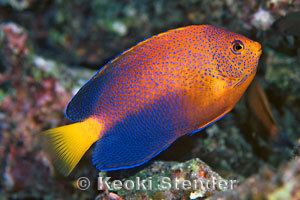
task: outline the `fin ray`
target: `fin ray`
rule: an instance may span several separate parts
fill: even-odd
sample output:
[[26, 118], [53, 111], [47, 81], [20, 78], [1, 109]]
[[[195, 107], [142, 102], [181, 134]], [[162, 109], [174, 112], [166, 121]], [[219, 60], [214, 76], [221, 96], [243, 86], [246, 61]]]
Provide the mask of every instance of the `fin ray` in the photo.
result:
[[95, 74], [90, 80], [85, 83], [70, 101], [67, 106], [65, 110], [65, 116], [70, 120], [74, 122], [82, 121], [92, 115], [99, 100], [100, 95], [103, 91], [103, 89], [110, 77], [106, 71], [107, 67], [111, 65], [108, 63], [102, 68], [98, 71]]
[[64, 175], [69, 175], [84, 154], [96, 140], [98, 140], [100, 135], [101, 127], [96, 120], [90, 118], [85, 121], [72, 124], [48, 130], [44, 132], [42, 136], [46, 139], [46, 148], [53, 160], [53, 162], [57, 169]]

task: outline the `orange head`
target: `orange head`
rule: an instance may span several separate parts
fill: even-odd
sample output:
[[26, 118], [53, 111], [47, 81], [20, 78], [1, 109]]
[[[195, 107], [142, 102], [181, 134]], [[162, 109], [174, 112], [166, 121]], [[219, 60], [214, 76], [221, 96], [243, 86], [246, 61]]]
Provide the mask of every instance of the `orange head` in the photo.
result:
[[219, 75], [225, 78], [234, 84], [241, 84], [249, 78], [252, 80], [256, 72], [257, 65], [262, 52], [261, 45], [257, 42], [251, 40], [239, 34], [227, 31], [227, 30], [212, 26], [207, 26], [207, 34], [209, 38], [210, 43], [213, 57], [212, 58], [215, 68]]

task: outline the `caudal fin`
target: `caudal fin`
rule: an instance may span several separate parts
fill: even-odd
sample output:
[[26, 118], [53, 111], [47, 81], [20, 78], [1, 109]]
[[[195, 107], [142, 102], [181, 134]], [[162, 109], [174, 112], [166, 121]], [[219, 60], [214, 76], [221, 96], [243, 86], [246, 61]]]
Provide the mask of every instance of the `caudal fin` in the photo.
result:
[[54, 166], [65, 176], [69, 175], [74, 168], [78, 163], [87, 150], [89, 149], [91, 145], [99, 139], [100, 133], [102, 126], [94, 119], [90, 118], [84, 121], [48, 130], [43, 133], [43, 136], [46, 137], [47, 150], [53, 160]]

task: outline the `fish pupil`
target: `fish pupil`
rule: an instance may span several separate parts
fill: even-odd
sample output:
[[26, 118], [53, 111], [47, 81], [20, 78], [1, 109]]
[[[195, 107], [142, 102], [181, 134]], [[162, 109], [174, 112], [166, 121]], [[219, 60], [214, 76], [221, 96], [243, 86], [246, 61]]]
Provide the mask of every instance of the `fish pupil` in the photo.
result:
[[243, 49], [243, 48], [242, 44], [238, 43], [235, 43], [233, 46], [233, 50], [237, 52]]

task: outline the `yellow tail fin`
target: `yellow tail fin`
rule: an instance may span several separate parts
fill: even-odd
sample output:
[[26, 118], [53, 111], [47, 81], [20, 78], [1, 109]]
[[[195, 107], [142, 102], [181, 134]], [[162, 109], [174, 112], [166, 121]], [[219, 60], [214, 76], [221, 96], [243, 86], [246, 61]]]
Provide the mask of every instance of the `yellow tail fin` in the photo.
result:
[[65, 176], [69, 175], [85, 153], [90, 147], [90, 146], [100, 138], [100, 132], [102, 128], [100, 124], [94, 119], [88, 118], [87, 120], [69, 125], [64, 126], [48, 130], [43, 133], [46, 138], [47, 149], [49, 152], [51, 157], [53, 158], [55, 167]]

